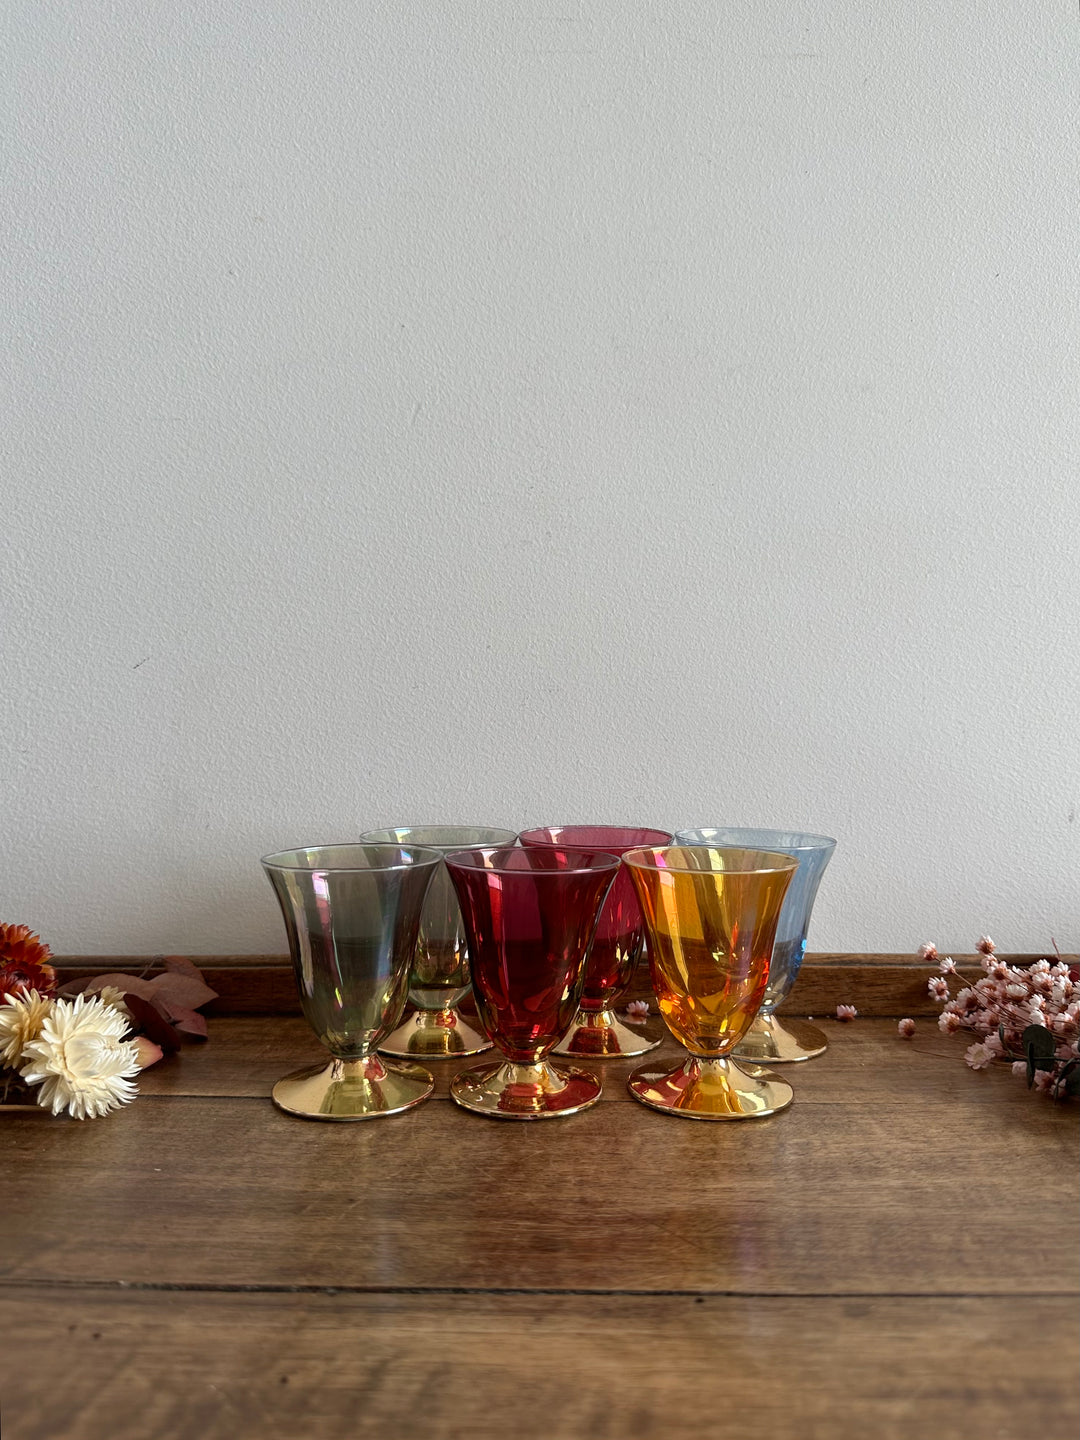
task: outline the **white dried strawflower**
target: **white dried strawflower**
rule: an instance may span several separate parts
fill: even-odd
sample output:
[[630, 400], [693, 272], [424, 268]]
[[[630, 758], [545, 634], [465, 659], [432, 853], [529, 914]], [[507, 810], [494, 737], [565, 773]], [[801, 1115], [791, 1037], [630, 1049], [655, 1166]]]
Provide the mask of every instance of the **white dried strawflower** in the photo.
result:
[[97, 993], [97, 997], [106, 1005], [121, 1013], [130, 1023], [131, 1013], [126, 1004], [124, 992], [112, 985], [105, 985]]
[[15, 1067], [22, 1061], [25, 1046], [40, 1034], [44, 1020], [55, 1003], [32, 988], [31, 990], [7, 994], [0, 1006], [0, 1065]]
[[907, 1039], [912, 1039], [916, 1032], [916, 1028], [915, 1021], [911, 1018], [903, 1018], [898, 1021], [898, 1033], [900, 1037]]
[[42, 1025], [40, 1035], [25, 1046], [24, 1059], [28, 1062], [21, 1071], [24, 1081], [42, 1086], [37, 1101], [56, 1115], [66, 1109], [75, 1119], [96, 1118], [133, 1099], [137, 1091], [132, 1079], [140, 1067], [136, 1045], [122, 1038], [129, 1028], [127, 1017], [97, 998], [78, 995], [73, 1002], [57, 999]]

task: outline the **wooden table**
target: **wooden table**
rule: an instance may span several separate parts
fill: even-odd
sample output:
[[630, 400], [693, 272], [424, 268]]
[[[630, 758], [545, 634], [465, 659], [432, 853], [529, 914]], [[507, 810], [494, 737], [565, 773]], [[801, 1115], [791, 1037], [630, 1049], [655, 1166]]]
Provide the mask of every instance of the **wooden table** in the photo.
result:
[[274, 1078], [321, 1055], [302, 1019], [282, 1014], [214, 1018], [210, 1039], [144, 1073], [137, 1103], [103, 1120], [81, 1124], [35, 1112], [0, 1114], [0, 1315], [4, 1337], [0, 1403], [3, 1440], [264, 1440], [366, 1436], [578, 1439], [729, 1434], [776, 1439], [836, 1436], [1075, 1440], [1078, 1425], [1077, 1110], [1032, 1094], [1004, 1068], [976, 1074], [962, 1064], [963, 1043], [921, 1019], [914, 1043], [897, 1038], [895, 1018], [827, 1023], [830, 1051], [791, 1073], [798, 1097], [788, 1113], [748, 1124], [698, 1124], [654, 1113], [631, 1100], [623, 1084], [631, 1063], [607, 1064], [603, 1101], [586, 1114], [543, 1124], [496, 1123], [466, 1114], [447, 1099], [454, 1062], [435, 1063], [439, 1083], [433, 1100], [404, 1116], [352, 1126], [310, 1123], [280, 1115], [266, 1098]]

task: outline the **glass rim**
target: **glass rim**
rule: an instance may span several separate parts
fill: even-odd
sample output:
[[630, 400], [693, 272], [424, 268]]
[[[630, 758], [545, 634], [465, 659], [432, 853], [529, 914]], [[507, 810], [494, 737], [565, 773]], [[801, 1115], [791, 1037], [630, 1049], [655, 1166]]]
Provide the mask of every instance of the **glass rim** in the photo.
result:
[[[836, 847], [838, 842], [834, 837], [813, 832], [773, 829], [765, 827], [719, 827], [689, 827], [675, 832], [676, 836], [706, 833], [711, 830], [732, 835], [745, 834], [771, 835], [778, 838], [784, 835], [798, 837], [790, 844], [782, 846], [782, 850], [812, 851]], [[781, 853], [781, 851], [769, 851], [765, 844], [738, 844], [734, 841], [718, 843], [714, 841], [689, 841], [676, 838], [674, 844], [693, 847], [757, 849], [771, 853]]]
[[[649, 834], [667, 837], [665, 841], [659, 843], [671, 845], [674, 841], [674, 834], [655, 826], [641, 826], [610, 824], [581, 824], [550, 826], [530, 826], [518, 833], [518, 841], [525, 847], [525, 836], [537, 836], [549, 831], [605, 831], [611, 834]], [[573, 842], [565, 845], [556, 840], [542, 839], [536, 847], [546, 846], [562, 849], [584, 849], [603, 850], [603, 845], [588, 846]], [[648, 842], [636, 844], [632, 848], [644, 848]]]
[[556, 847], [563, 855], [588, 857], [595, 862], [606, 861], [610, 863], [586, 863], [559, 869], [534, 869], [529, 866], [515, 870], [502, 868], [498, 866], [479, 866], [473, 863], [471, 857], [482, 854], [491, 859], [506, 856], [526, 856], [537, 852], [523, 846], [514, 846], [501, 847], [476, 847], [453, 852], [443, 857], [448, 867], [460, 860], [457, 868], [472, 871], [490, 871], [506, 875], [516, 874], [534, 876], [564, 876], [600, 872], [617, 869], [621, 864], [621, 857], [596, 847]]
[[[346, 842], [308, 846], [297, 846], [260, 857], [260, 863], [265, 869], [304, 874], [335, 873], [375, 874], [409, 870], [425, 865], [435, 866], [443, 857], [438, 850], [427, 847], [372, 843]], [[290, 857], [333, 851], [380, 851], [416, 856], [416, 860], [400, 861], [398, 863], [367, 865], [305, 863], [286, 863]]]
[[[403, 848], [418, 848], [454, 852], [485, 848], [514, 848], [519, 833], [506, 827], [470, 825], [417, 825], [415, 826], [379, 827], [363, 832], [358, 843], [370, 845], [398, 845]], [[505, 840], [446, 841], [430, 840], [426, 842], [400, 841], [370, 838], [376, 836], [384, 836], [394, 832], [402, 834], [410, 831], [447, 832], [467, 833], [486, 832], [509, 838]]]
[[[776, 874], [795, 871], [798, 867], [797, 857], [751, 847], [710, 845], [701, 844], [696, 846], [678, 845], [667, 847], [643, 847], [626, 852], [621, 859], [631, 868], [685, 874], [748, 875]], [[701, 870], [687, 864], [658, 864], [660, 857], [668, 857], [671, 851], [684, 849], [708, 849], [722, 852], [757, 855], [778, 863], [760, 865], [740, 870]]]

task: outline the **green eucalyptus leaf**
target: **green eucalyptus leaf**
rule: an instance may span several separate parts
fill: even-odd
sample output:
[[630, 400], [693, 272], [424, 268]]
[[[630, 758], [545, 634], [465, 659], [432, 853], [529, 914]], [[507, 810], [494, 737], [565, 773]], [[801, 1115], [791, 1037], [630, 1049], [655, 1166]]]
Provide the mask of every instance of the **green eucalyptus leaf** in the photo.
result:
[[1046, 1027], [1039, 1025], [1029, 1025], [1023, 1032], [1021, 1036], [1021, 1044], [1028, 1055], [1037, 1058], [1053, 1057], [1056, 1049], [1056, 1042], [1053, 1035]]

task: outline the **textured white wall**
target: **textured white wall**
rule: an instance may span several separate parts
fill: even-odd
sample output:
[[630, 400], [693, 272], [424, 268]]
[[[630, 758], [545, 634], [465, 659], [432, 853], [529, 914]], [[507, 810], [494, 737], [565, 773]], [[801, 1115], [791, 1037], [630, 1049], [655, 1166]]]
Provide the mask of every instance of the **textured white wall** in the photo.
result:
[[841, 841], [820, 895], [810, 948], [967, 948], [984, 928], [1007, 948], [1080, 947], [1080, 764], [1078, 27], [1074, 4], [956, 0], [391, 1], [9, 0], [3, 8], [3, 622], [0, 919], [31, 923], [61, 952], [280, 951], [285, 936], [257, 856], [287, 844], [349, 837], [374, 824], [463, 820], [518, 825], [604, 818], [667, 825], [758, 823], [821, 828]]

